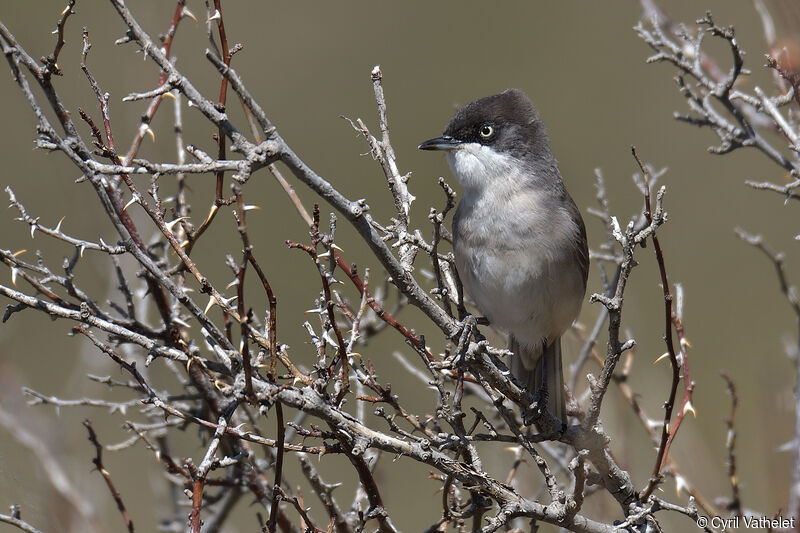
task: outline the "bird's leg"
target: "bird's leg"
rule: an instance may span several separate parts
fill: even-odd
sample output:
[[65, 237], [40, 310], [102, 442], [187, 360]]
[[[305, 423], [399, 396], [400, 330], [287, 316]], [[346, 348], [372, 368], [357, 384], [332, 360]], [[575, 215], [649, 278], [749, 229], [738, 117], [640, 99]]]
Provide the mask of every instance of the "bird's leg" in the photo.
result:
[[543, 344], [543, 354], [541, 358], [541, 366], [542, 368], [539, 387], [537, 390], [536, 394], [540, 399], [540, 408], [545, 411], [549, 395], [547, 384], [548, 377], [547, 358], [543, 356], [546, 348], [546, 339]]
[[[543, 414], [547, 412], [547, 405], [549, 397], [549, 393], [547, 385], [548, 368], [547, 367], [547, 359], [542, 355], [541, 362], [541, 373], [539, 386], [535, 393], [532, 393], [533, 401], [522, 414], [525, 425], [529, 425], [540, 420]], [[543, 338], [543, 347], [542, 352], [544, 352], [547, 346], [547, 340]]]
[[544, 356], [544, 354], [547, 349], [547, 340], [543, 338], [542, 343], [542, 355], [541, 359], [542, 363], [542, 371], [541, 380], [539, 384], [539, 389], [535, 392], [543, 392], [544, 394], [545, 400], [547, 400], [547, 373], [550, 371], [547, 367], [547, 357]]
[[524, 425], [529, 426], [540, 421], [544, 413], [547, 413], [547, 404], [548, 394], [546, 386], [542, 386], [534, 393], [529, 393], [532, 400], [528, 407], [523, 409], [521, 413]]
[[535, 425], [541, 435], [546, 435], [548, 439], [558, 439], [563, 434], [567, 427], [566, 423], [551, 415], [547, 409], [549, 393], [545, 384], [534, 393], [531, 396], [533, 400], [527, 408], [522, 409], [521, 415], [525, 426]]

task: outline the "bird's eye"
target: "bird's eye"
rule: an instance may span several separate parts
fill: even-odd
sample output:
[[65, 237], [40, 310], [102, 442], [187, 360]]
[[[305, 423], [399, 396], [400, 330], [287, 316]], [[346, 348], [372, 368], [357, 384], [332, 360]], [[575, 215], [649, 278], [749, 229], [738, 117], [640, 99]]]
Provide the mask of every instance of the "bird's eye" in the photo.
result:
[[494, 133], [494, 127], [488, 124], [483, 124], [479, 129], [479, 134], [482, 138], [487, 139], [491, 137]]

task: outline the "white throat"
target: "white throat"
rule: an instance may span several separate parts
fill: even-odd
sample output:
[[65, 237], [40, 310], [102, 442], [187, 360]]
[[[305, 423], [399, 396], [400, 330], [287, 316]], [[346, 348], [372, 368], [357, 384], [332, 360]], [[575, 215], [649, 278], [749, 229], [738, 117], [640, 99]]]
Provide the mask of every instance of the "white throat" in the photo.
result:
[[519, 171], [514, 157], [499, 152], [487, 146], [476, 143], [464, 143], [459, 148], [447, 152], [447, 160], [453, 173], [465, 189], [479, 190], [491, 185], [499, 185], [497, 182]]
[[473, 194], [482, 192], [489, 188], [498, 192], [506, 188], [508, 193], [520, 186], [519, 175], [521, 167], [516, 159], [509, 155], [501, 153], [487, 146], [476, 143], [466, 143], [453, 150], [446, 153], [447, 160], [453, 173], [464, 188], [467, 194]]

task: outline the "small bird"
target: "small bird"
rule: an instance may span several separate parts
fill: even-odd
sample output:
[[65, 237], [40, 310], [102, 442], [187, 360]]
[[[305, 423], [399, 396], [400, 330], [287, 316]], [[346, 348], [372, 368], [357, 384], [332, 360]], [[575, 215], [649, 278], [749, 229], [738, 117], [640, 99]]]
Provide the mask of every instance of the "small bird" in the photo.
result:
[[527, 96], [520, 89], [509, 89], [501, 93], [479, 99], [459, 109], [447, 125], [443, 135], [423, 142], [418, 149], [444, 151], [451, 170], [464, 189], [453, 220], [453, 244], [456, 267], [466, 290], [490, 324], [509, 335], [509, 346], [514, 355], [511, 362], [511, 373], [532, 393], [543, 393], [548, 413], [567, 424], [560, 338], [578, 316], [586, 290], [589, 259], [585, 226], [579, 210], [565, 188], [543, 124]]

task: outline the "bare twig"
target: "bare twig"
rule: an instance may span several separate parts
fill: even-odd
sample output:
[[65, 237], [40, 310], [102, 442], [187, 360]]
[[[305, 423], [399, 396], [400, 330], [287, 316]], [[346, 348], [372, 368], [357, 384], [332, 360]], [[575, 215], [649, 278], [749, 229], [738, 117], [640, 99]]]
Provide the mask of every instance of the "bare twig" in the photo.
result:
[[789, 490], [789, 503], [788, 510], [789, 516], [796, 517], [800, 516], [800, 357], [796, 354], [800, 354], [800, 298], [795, 287], [789, 283], [784, 264], [784, 255], [775, 251], [765, 243], [762, 237], [751, 235], [737, 228], [736, 232], [741, 239], [755, 247], [770, 259], [774, 266], [781, 291], [789, 303], [795, 315], [798, 339], [793, 356], [793, 362], [795, 366], [795, 384], [794, 389], [795, 411], [795, 424], [794, 439], [792, 449], [792, 467], [791, 484]]
[[280, 499], [284, 452], [284, 447], [285, 429], [283, 417], [283, 412], [281, 404], [275, 404], [276, 414], [277, 436], [277, 453], [275, 465], [275, 481], [273, 485], [273, 494], [270, 511], [270, 516], [268, 524], [269, 533], [274, 533], [275, 531]]
[[129, 533], [134, 533], [135, 529], [131, 517], [130, 517], [121, 497], [114, 485], [112, 481], [111, 476], [104, 466], [102, 460], [102, 446], [99, 442], [90, 420], [86, 419], [83, 424], [87, 429], [89, 436], [88, 438], [95, 448], [96, 452], [95, 458], [92, 461], [98, 472], [100, 472], [110, 492], [125, 523]]
[[9, 524], [27, 533], [43, 533], [38, 529], [37, 529], [26, 521], [21, 518], [19, 507], [18, 505], [11, 505], [12, 514], [10, 515], [0, 514], [0, 522]]
[[726, 372], [722, 371], [719, 373], [726, 383], [728, 392], [731, 398], [730, 415], [724, 419], [727, 429], [726, 445], [727, 453], [727, 458], [728, 476], [731, 487], [731, 498], [727, 508], [736, 516], [742, 517], [742, 510], [737, 472], [735, 448], [736, 442], [735, 417], [738, 401], [738, 396], [734, 382]]
[[[661, 438], [654, 467], [647, 486], [640, 495], [641, 500], [646, 501], [661, 479], [660, 474], [670, 447], [680, 426], [683, 416], [687, 410], [694, 410], [691, 406], [691, 398], [693, 387], [688, 369], [688, 357], [685, 350], [685, 343], [681, 342], [680, 358], [676, 352], [673, 340], [673, 326], [682, 328], [678, 315], [673, 309], [673, 298], [669, 284], [663, 252], [655, 230], [651, 236], [659, 269], [664, 297], [665, 330], [664, 337], [672, 371], [672, 380], [668, 398], [664, 405], [665, 412]], [[645, 203], [644, 219], [647, 224], [651, 226], [653, 218], [650, 191], [652, 181], [650, 171], [640, 160], [634, 147], [632, 147], [632, 153], [642, 174]], [[681, 369], [684, 373], [684, 394], [680, 411], [672, 425], [672, 413], [681, 377]]]

